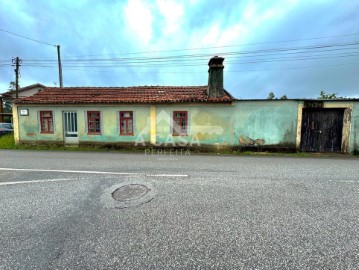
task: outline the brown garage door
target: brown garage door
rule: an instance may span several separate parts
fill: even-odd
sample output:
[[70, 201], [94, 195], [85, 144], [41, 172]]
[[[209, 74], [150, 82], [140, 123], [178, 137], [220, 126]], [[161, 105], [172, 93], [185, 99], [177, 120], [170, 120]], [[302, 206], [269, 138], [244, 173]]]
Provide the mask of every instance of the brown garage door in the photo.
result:
[[317, 109], [308, 108], [303, 110], [302, 120], [301, 141], [301, 151], [322, 152], [340, 152], [341, 148], [343, 121], [344, 109]]

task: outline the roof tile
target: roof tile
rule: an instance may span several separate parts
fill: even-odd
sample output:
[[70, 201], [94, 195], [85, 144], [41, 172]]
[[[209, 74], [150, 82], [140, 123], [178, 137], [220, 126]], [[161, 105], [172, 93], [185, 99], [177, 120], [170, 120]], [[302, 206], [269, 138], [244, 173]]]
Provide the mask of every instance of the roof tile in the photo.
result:
[[54, 87], [48, 87], [32, 96], [16, 100], [15, 104], [104, 104], [139, 103], [143, 104], [154, 103], [194, 103], [198, 102], [209, 103], [227, 103], [232, 102], [233, 99], [230, 94], [225, 91], [225, 95], [221, 97], [207, 97], [207, 86], [139, 86], [137, 87], [66, 87], [62, 88]]

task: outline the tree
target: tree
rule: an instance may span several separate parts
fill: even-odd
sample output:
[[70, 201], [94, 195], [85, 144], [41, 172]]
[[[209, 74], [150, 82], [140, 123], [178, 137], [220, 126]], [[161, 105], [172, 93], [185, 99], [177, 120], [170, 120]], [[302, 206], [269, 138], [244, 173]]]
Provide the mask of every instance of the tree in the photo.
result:
[[[274, 93], [275, 92], [270, 92], [267, 97], [268, 100], [272, 100], [277, 99]], [[284, 96], [280, 97], [281, 100], [285, 100], [288, 99], [286, 95], [282, 95]]]
[[[3, 112], [6, 113], [11, 113], [12, 111], [12, 102], [10, 98], [5, 98], [7, 97], [3, 98]], [[12, 80], [9, 84], [9, 86], [8, 91], [11, 92], [15, 91], [16, 87], [16, 83], [13, 81]]]
[[12, 103], [8, 100], [6, 98], [4, 99], [3, 97], [3, 112], [6, 113], [11, 113], [12, 111]]
[[339, 94], [337, 93], [328, 94], [324, 91], [320, 91], [319, 97], [316, 99], [342, 99], [345, 97], [336, 96]]
[[270, 92], [267, 97], [267, 99], [271, 100], [276, 99], [275, 96], [276, 95], [272, 92]]

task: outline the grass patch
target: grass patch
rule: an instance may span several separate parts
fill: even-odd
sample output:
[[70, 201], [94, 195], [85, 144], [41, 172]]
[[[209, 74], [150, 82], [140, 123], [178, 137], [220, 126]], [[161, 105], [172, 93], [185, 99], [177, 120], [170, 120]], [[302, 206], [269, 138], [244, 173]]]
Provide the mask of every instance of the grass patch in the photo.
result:
[[15, 149], [16, 145], [15, 147], [14, 135], [12, 134], [7, 134], [0, 137], [0, 149]]

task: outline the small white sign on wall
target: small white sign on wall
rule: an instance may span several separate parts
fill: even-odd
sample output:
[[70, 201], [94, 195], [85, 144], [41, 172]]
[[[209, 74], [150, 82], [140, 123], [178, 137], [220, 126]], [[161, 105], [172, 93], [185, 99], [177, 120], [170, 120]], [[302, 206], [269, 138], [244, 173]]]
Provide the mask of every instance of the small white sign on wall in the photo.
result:
[[29, 114], [29, 113], [28, 109], [21, 109], [20, 111], [20, 115], [23, 116], [28, 116]]

